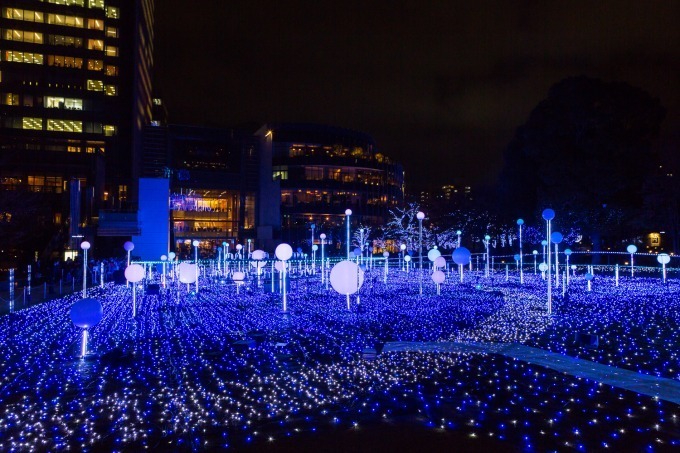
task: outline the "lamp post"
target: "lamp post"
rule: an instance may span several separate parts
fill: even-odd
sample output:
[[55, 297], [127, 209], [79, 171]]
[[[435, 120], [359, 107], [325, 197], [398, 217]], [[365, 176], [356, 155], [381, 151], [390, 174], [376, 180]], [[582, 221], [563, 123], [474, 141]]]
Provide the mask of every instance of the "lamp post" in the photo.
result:
[[457, 236], [457, 248], [460, 248], [461, 246], [461, 236], [462, 232], [461, 230], [457, 230], [456, 232]]
[[631, 271], [631, 278], [634, 277], [634, 255], [637, 251], [637, 247], [633, 244], [629, 244], [627, 248], [628, 253], [630, 253]]
[[325, 232], [320, 234], [321, 244], [321, 257], [322, 285], [325, 281], [325, 246], [324, 248], [326, 236]]
[[489, 248], [490, 242], [490, 236], [486, 234], [484, 240], [485, 238], [486, 256], [486, 260], [485, 277], [489, 277], [489, 272], [490, 268], [489, 264], [490, 258]]
[[350, 258], [350, 218], [352, 214], [352, 210], [350, 209], [346, 209], [345, 213], [346, 217], [346, 242], [347, 260], [351, 259]]
[[522, 241], [522, 227], [525, 221], [521, 218], [517, 220], [517, 224], [519, 229], [519, 256], [520, 278], [520, 284], [524, 284], [523, 275], [523, 264]]
[[[571, 249], [568, 248], [564, 250], [564, 251], [566, 262], [566, 277], [565, 286], [569, 286], [569, 276], [570, 272], [569, 263], [569, 258], [572, 253]], [[616, 268], [617, 276], [617, 282], [618, 280], [618, 267]]]
[[405, 244], [401, 244], [400, 247], [401, 254], [400, 255], [400, 260], [401, 270], [404, 271], [404, 256], [406, 248], [406, 246]]
[[223, 249], [222, 258], [222, 270], [223, 268], [222, 276], [226, 275], [227, 271], [226, 266], [227, 268], [227, 262], [226, 264], [228, 252], [229, 250], [227, 241], [223, 241], [222, 244], [222, 251]]
[[556, 270], [555, 275], [555, 288], [559, 287], [559, 264], [558, 247], [559, 243], [561, 243], [563, 239], [563, 235], [558, 232], [553, 232], [550, 238], [551, 242], [555, 244], [555, 266]]
[[192, 243], [193, 247], [194, 245], [195, 255], [196, 276], [195, 289], [196, 287], [196, 294], [198, 295], [199, 286], [198, 281], [199, 272], [198, 267], [198, 247], [200, 243], [198, 240], [194, 240]]
[[536, 275], [537, 271], [537, 259], [538, 251], [534, 249], [532, 253], [534, 257], [534, 275]]
[[314, 234], [316, 226], [313, 222], [311, 225], [311, 242], [310, 247], [313, 247], [314, 243]]
[[91, 245], [88, 241], [83, 241], [80, 245], [82, 250], [84, 251], [83, 264], [83, 288], [82, 295], [84, 299], [86, 296], [86, 291], [87, 269], [87, 251], [90, 249]]
[[[134, 248], [134, 244], [130, 241], [126, 241], [123, 246], [124, 249], [127, 253], [127, 266], [131, 265], [130, 264], [130, 256], [131, 252]], [[126, 278], [126, 286], [129, 286], [129, 282]]]
[[162, 262], [162, 278], [161, 280], [163, 288], [167, 287], [166, 286], [166, 263], [168, 258], [166, 254], [160, 256], [160, 258]]
[[242, 254], [241, 252], [243, 247], [241, 244], [237, 244], [235, 248], [236, 248], [239, 266], [238, 268], [240, 272], [241, 271], [242, 263]]
[[423, 281], [422, 272], [422, 224], [424, 217], [425, 219], [425, 214], [421, 211], [419, 211], [416, 216], [419, 222], [419, 267], [420, 279], [419, 277], [420, 283], [420, 293], [422, 296], [423, 285], [422, 279]]
[[[547, 291], [548, 313], [550, 315], [552, 312], [552, 294], [551, 267], [551, 253], [549, 243], [546, 244], [547, 264], [547, 284], [548, 282]], [[555, 212], [551, 209], [545, 209], [542, 214], [543, 219], [546, 220], [547, 226], [547, 233], [546, 237], [549, 241], [551, 237], [551, 221], [555, 216]]]

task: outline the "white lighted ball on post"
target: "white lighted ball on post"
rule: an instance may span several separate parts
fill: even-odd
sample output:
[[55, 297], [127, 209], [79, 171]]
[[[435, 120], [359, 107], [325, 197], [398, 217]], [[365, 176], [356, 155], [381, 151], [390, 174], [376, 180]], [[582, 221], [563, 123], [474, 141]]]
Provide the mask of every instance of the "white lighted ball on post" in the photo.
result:
[[103, 316], [103, 309], [101, 303], [97, 300], [93, 298], [83, 298], [72, 305], [70, 312], [70, 317], [74, 325], [83, 329], [83, 334], [81, 346], [81, 359], [87, 355], [88, 343], [88, 331], [87, 329], [96, 325], [100, 322]]
[[286, 267], [287, 269], [286, 261], [290, 259], [293, 254], [293, 249], [289, 244], [283, 243], [277, 246], [275, 250], [275, 256], [283, 262], [282, 271], [282, 283], [283, 305], [283, 312], [287, 314], [287, 304], [286, 281]]
[[346, 209], [345, 213], [346, 219], [346, 239], [347, 259], [351, 258], [350, 257], [350, 218], [352, 214], [352, 210], [350, 209]]
[[91, 245], [88, 241], [83, 241], [80, 245], [80, 246], [84, 253], [83, 260], [83, 288], [82, 293], [84, 299], [86, 296], [86, 292], [87, 270], [87, 251], [90, 249]]
[[[131, 251], [134, 250], [134, 244], [130, 241], [126, 241], [123, 245], [123, 247], [127, 254], [127, 266], [131, 265], [130, 264]], [[125, 285], [129, 285], [129, 281], [127, 281]]]
[[[573, 253], [571, 249], [567, 248], [564, 251], [566, 263], [566, 280], [565, 284], [568, 285], [569, 283], [569, 276], [570, 272], [569, 263], [570, 257]], [[618, 267], [617, 270], [618, 272]]]
[[383, 253], [383, 257], [385, 261], [384, 274], [384, 283], [387, 283], [388, 267], [389, 256], [389, 252], [388, 251], [384, 251]]
[[445, 280], [445, 273], [440, 270], [435, 270], [432, 275], [431, 277], [433, 281], [436, 285], [437, 295], [440, 295], [440, 286]]
[[350, 310], [350, 295], [359, 291], [364, 281], [364, 272], [357, 263], [349, 260], [345, 260], [336, 264], [331, 270], [329, 277], [330, 282], [334, 290], [340, 294], [347, 296], [347, 309]]
[[404, 269], [404, 258], [406, 247], [406, 245], [402, 243], [400, 246], [400, 265], [402, 272]]
[[638, 251], [637, 246], [633, 245], [635, 244], [631, 244], [627, 246], [627, 250], [630, 255], [631, 273], [631, 277], [634, 277], [634, 254]]
[[125, 276], [127, 280], [133, 284], [133, 301], [132, 299], [133, 306], [132, 317], [134, 318], [136, 315], [136, 283], [140, 281], [144, 278], [145, 274], [144, 267], [138, 264], [130, 264], [125, 270]]
[[192, 243], [193, 247], [194, 245], [195, 257], [195, 263], [196, 277], [195, 284], [196, 294], [198, 294], [199, 287], [198, 278], [199, 274], [198, 263], [198, 248], [200, 243], [198, 240], [194, 240]]
[[666, 266], [670, 261], [671, 257], [666, 253], [661, 253], [657, 255], [657, 260], [662, 266], [663, 282], [665, 285], [666, 281]]
[[245, 277], [245, 273], [238, 271], [237, 271], [233, 273], [232, 278], [236, 286], [236, 290], [237, 296], [239, 293], [239, 287], [243, 284], [244, 284]]
[[162, 276], [161, 281], [164, 288], [166, 287], [166, 267], [167, 259], [168, 259], [167, 255], [161, 255], [160, 260], [161, 258], [162, 264]]
[[325, 243], [326, 237], [327, 237], [325, 233], [321, 233], [319, 237], [320, 237], [321, 243], [321, 280], [322, 284], [324, 283], [325, 279], [325, 267], [326, 269], [325, 262]]
[[533, 250], [532, 253], [534, 257], [534, 275], [536, 275], [537, 271], [537, 258], [538, 252], [537, 250]]
[[410, 272], [409, 271], [409, 264], [412, 258], [411, 257], [409, 254], [407, 254], [404, 256], [404, 260], [406, 264], [406, 273]]

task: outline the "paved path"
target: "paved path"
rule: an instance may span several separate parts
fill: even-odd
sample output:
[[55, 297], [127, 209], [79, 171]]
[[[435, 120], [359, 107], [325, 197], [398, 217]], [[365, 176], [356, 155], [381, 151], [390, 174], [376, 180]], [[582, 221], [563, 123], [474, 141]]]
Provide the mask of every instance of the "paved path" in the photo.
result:
[[661, 378], [624, 369], [601, 364], [519, 344], [487, 343], [425, 342], [387, 342], [382, 352], [402, 351], [472, 352], [498, 354], [503, 355], [572, 375], [578, 377], [585, 378], [675, 403], [680, 405], [680, 381], [666, 378]]

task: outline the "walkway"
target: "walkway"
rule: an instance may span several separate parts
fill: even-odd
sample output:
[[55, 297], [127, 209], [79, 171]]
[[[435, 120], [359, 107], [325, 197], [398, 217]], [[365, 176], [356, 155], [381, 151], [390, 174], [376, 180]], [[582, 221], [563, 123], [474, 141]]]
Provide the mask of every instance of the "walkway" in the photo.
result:
[[577, 377], [589, 379], [606, 384], [675, 403], [680, 405], [680, 381], [643, 374], [628, 370], [601, 364], [519, 344], [487, 343], [423, 342], [387, 342], [382, 352], [404, 351], [465, 352], [499, 354], [569, 374]]

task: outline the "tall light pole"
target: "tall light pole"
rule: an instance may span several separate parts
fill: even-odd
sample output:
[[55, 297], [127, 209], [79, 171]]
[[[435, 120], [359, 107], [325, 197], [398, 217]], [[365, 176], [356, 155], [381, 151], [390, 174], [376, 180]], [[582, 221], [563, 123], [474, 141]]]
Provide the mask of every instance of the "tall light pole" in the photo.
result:
[[312, 223], [311, 226], [311, 241], [310, 248], [312, 248], [314, 244], [314, 237], [315, 227], [316, 227], [314, 223]]
[[461, 236], [462, 232], [461, 230], [457, 230], [456, 232], [457, 236], [457, 248], [460, 248], [461, 246]]
[[400, 256], [401, 266], [401, 270], [404, 271], [404, 256], [406, 248], [406, 245], [402, 243], [400, 246], [400, 250], [401, 252]]
[[325, 250], [324, 252], [325, 246], [324, 248], [326, 236], [325, 232], [320, 234], [321, 244], [321, 274], [322, 281], [321, 279], [322, 284], [324, 283], [325, 279]]
[[485, 277], [489, 277], [490, 267], [490, 254], [489, 250], [490, 240], [491, 239], [489, 235], [485, 235], [485, 240], [486, 254], [486, 260]]
[[420, 283], [420, 293], [422, 296], [422, 286], [423, 286], [422, 282], [423, 278], [422, 273], [422, 224], [424, 217], [425, 219], [425, 214], [421, 211], [419, 211], [416, 216], [419, 222], [419, 257], [420, 279], [419, 277]]
[[631, 267], [631, 278], [634, 277], [634, 255], [637, 251], [637, 247], [633, 244], [629, 244], [627, 248], [628, 253], [630, 253], [630, 255], [631, 261], [630, 259]]
[[[130, 264], [130, 256], [131, 252], [134, 248], [134, 244], [130, 241], [126, 241], [123, 246], [124, 249], [127, 253], [127, 266], [131, 265]], [[126, 278], [126, 286], [129, 286], [129, 282]]]
[[559, 287], [559, 248], [558, 250], [559, 243], [561, 243], [563, 239], [563, 235], [558, 232], [552, 232], [550, 238], [551, 242], [555, 244], [555, 265], [556, 269], [555, 276], [555, 288]]
[[195, 257], [196, 277], [195, 287], [196, 289], [196, 294], [198, 295], [199, 286], [198, 281], [199, 274], [198, 265], [198, 247], [200, 243], [198, 240], [194, 240], [192, 244], [193, 244], [195, 251]]
[[83, 241], [80, 245], [84, 253], [83, 260], [83, 284], [82, 297], [85, 298], [86, 296], [86, 291], [87, 269], [87, 251], [90, 249], [91, 245], [88, 241]]
[[534, 275], [536, 275], [537, 271], [537, 259], [538, 251], [534, 249], [532, 253], [534, 257]]
[[[549, 242], [546, 243], [547, 265], [547, 284], [548, 282], [547, 290], [548, 314], [550, 315], [552, 312], [552, 292], [551, 269], [551, 252]], [[555, 216], [555, 212], [551, 209], [545, 209], [542, 213], [543, 220], [546, 220], [547, 226], [547, 236], [546, 234], [547, 241], [550, 241], [551, 235], [551, 221]]]
[[522, 241], [522, 227], [525, 221], [521, 218], [517, 220], [517, 224], [519, 228], [519, 255], [520, 277], [520, 283], [522, 284], [524, 283], [523, 276], [523, 264]]
[[350, 258], [350, 218], [352, 214], [352, 210], [350, 209], [346, 209], [345, 213], [346, 217], [346, 244], [347, 260], [351, 259]]

